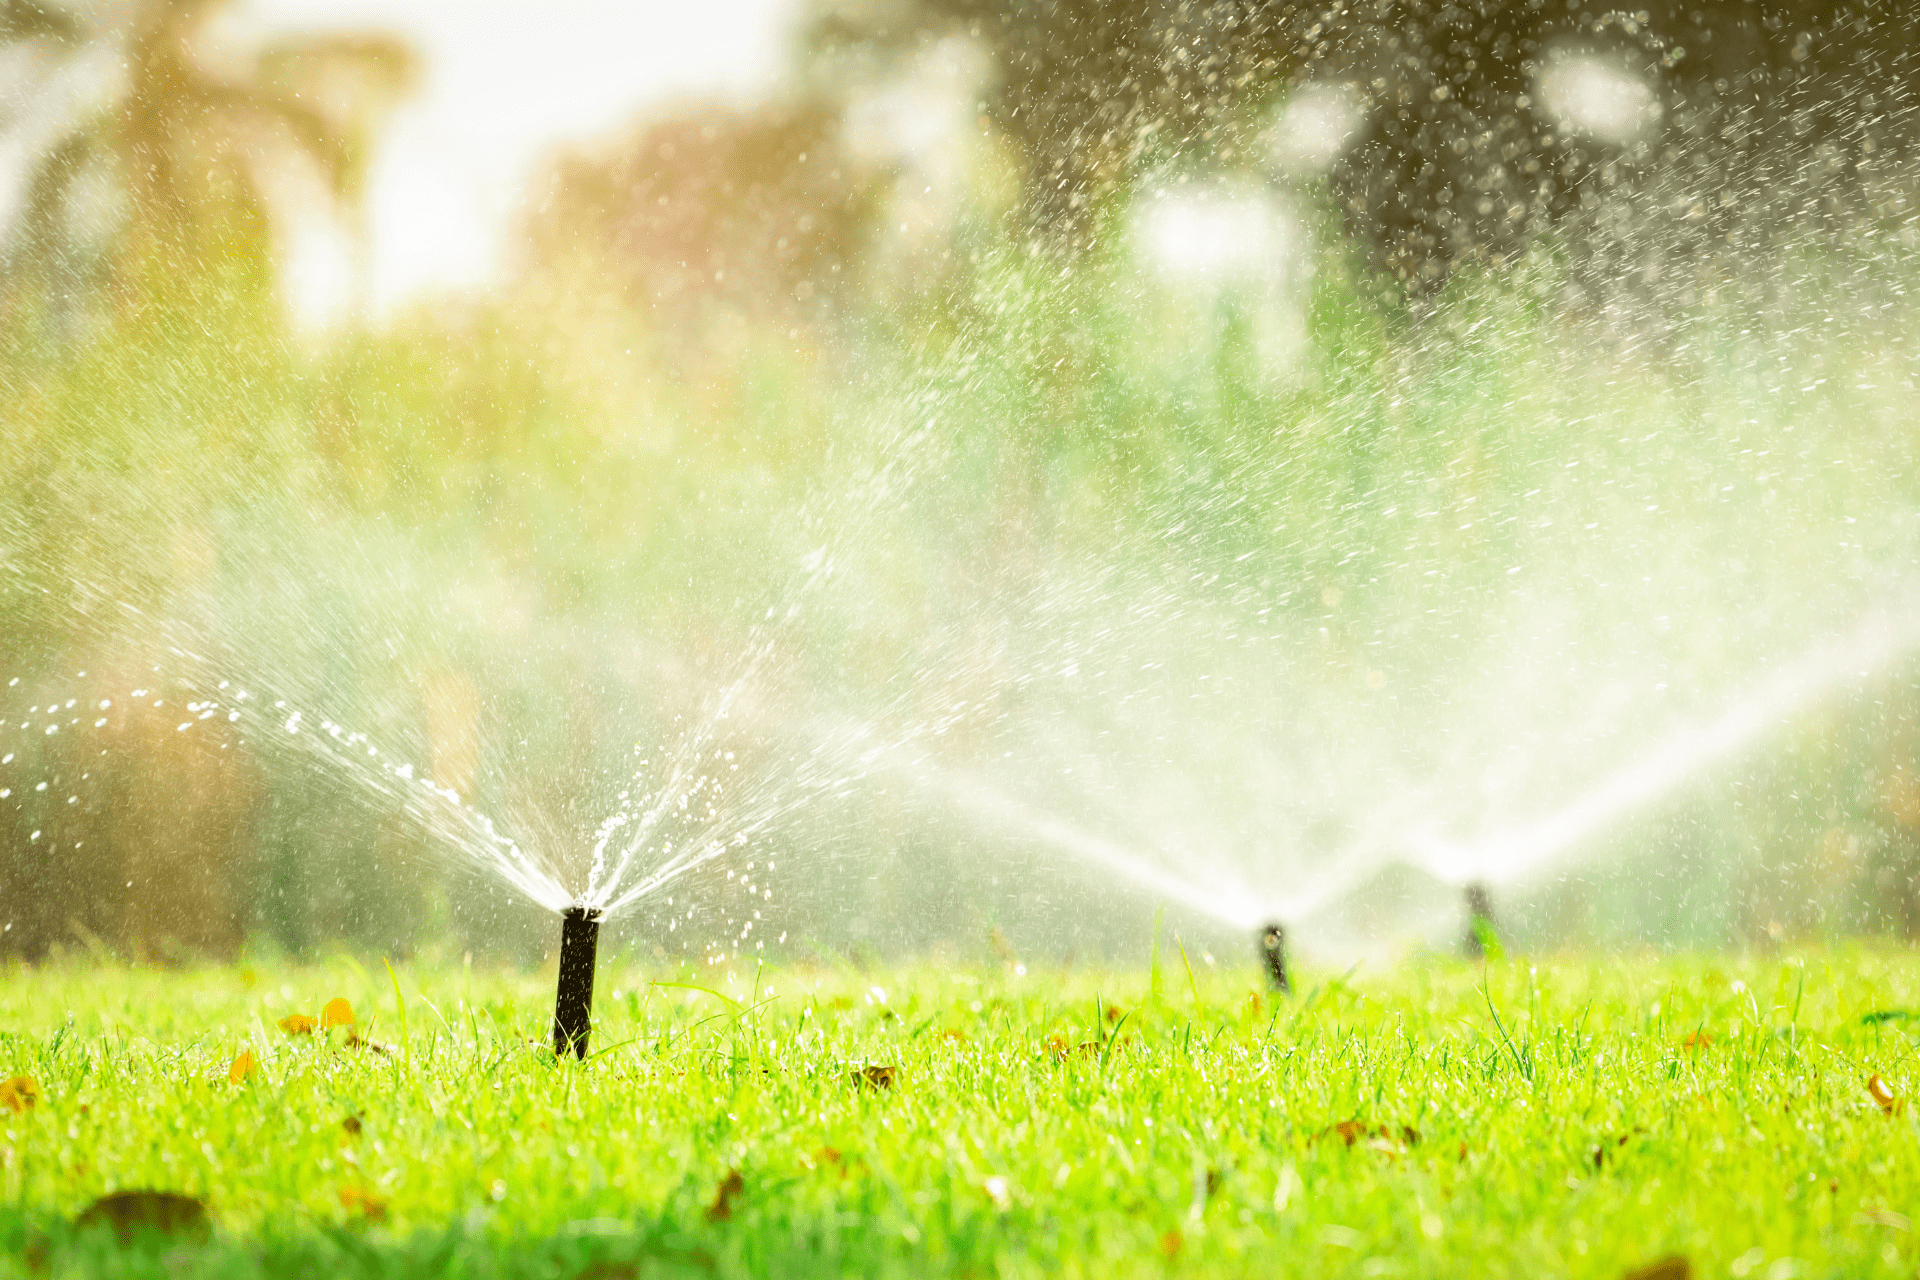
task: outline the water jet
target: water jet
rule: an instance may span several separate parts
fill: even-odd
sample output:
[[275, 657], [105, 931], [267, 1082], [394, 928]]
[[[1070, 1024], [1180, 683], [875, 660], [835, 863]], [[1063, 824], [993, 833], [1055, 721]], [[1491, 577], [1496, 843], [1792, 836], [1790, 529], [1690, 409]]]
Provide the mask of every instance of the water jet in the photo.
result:
[[589, 1034], [598, 936], [602, 915], [600, 909], [575, 904], [564, 912], [553, 1030], [554, 1050], [558, 1058], [570, 1052], [582, 1060], [586, 1057]]
[[1276, 922], [1270, 922], [1262, 929], [1259, 940], [1264, 963], [1273, 989], [1283, 994], [1291, 994], [1291, 986], [1285, 963], [1285, 931], [1283, 926]]

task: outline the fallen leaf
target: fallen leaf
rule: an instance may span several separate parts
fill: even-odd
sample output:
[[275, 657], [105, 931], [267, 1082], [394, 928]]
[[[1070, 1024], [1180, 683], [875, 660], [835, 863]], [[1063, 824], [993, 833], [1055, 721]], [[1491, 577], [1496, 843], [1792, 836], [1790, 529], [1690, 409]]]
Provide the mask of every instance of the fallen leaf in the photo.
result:
[[1893, 1116], [1904, 1112], [1904, 1101], [1878, 1074], [1870, 1075], [1867, 1085], [1867, 1090], [1875, 1102], [1886, 1115]]
[[21, 1075], [0, 1082], [0, 1106], [16, 1113], [21, 1113], [37, 1105], [40, 1097], [40, 1088], [32, 1077]]
[[1682, 1046], [1694, 1051], [1711, 1046], [1715, 1041], [1714, 1035], [1704, 1031], [1696, 1031], [1691, 1033], [1681, 1041]]
[[808, 1169], [818, 1169], [828, 1165], [840, 1165], [842, 1158], [841, 1153], [833, 1147], [825, 1146], [810, 1155], [803, 1155], [800, 1160]]
[[356, 1031], [350, 1031], [345, 1042], [349, 1047], [369, 1049], [383, 1055], [390, 1055], [396, 1051], [395, 1046], [364, 1037]]
[[1083, 1056], [1097, 1054], [1100, 1048], [1096, 1042], [1087, 1041], [1074, 1044], [1056, 1034], [1049, 1037], [1044, 1046], [1045, 1051], [1057, 1061], [1063, 1061], [1071, 1055], [1078, 1054]]
[[344, 997], [336, 997], [327, 1003], [322, 1012], [319, 1025], [322, 1030], [337, 1026], [353, 1027], [357, 1022], [351, 1006]]
[[1412, 1126], [1401, 1126], [1400, 1136], [1405, 1145], [1409, 1147], [1420, 1145], [1422, 1138], [1421, 1133]]
[[1622, 1280], [1691, 1280], [1692, 1272], [1690, 1263], [1686, 1258], [1674, 1255], [1662, 1259], [1646, 1267], [1627, 1273]]
[[342, 1208], [350, 1212], [357, 1212], [367, 1219], [377, 1221], [384, 1220], [389, 1201], [387, 1197], [361, 1187], [351, 1185], [341, 1188], [338, 1194]]
[[949, 1028], [942, 1032], [942, 1039], [944, 1040], [964, 1043], [968, 1039], [964, 1031]]
[[892, 1066], [870, 1065], [849, 1072], [851, 1080], [862, 1087], [874, 1090], [891, 1089], [895, 1079], [895, 1068]]
[[733, 1212], [733, 1201], [744, 1191], [744, 1181], [739, 1171], [735, 1169], [729, 1171], [728, 1175], [719, 1183], [714, 1200], [707, 1210], [706, 1216], [709, 1221], [721, 1221], [730, 1219]]
[[250, 1051], [244, 1050], [231, 1062], [227, 1075], [229, 1083], [238, 1084], [246, 1082], [255, 1070], [255, 1061]]
[[138, 1231], [149, 1231], [162, 1234], [184, 1234], [203, 1241], [211, 1234], [210, 1222], [206, 1205], [196, 1198], [172, 1192], [132, 1190], [113, 1193], [97, 1200], [76, 1219], [76, 1228], [84, 1229], [109, 1225], [122, 1244], [130, 1243]]
[[358, 1137], [363, 1131], [363, 1124], [358, 1115], [348, 1115], [341, 1123], [341, 1127], [347, 1137]]
[[1171, 1258], [1177, 1255], [1182, 1247], [1183, 1241], [1179, 1231], [1169, 1230], [1160, 1237], [1159, 1247], [1164, 1256]]
[[312, 1036], [317, 1025], [316, 1020], [310, 1016], [296, 1013], [279, 1020], [277, 1025], [285, 1034]]
[[1110, 1023], [1119, 1021], [1125, 1014], [1124, 1010], [1116, 1006], [1105, 1006], [1104, 1013], [1105, 1019]]
[[[1351, 1146], [1360, 1138], [1372, 1136], [1377, 1130], [1358, 1119], [1338, 1122], [1317, 1134], [1316, 1138], [1324, 1138], [1330, 1135], [1337, 1136], [1345, 1140], [1346, 1145]], [[1383, 1136], [1386, 1131], [1382, 1126], [1377, 1132]]]

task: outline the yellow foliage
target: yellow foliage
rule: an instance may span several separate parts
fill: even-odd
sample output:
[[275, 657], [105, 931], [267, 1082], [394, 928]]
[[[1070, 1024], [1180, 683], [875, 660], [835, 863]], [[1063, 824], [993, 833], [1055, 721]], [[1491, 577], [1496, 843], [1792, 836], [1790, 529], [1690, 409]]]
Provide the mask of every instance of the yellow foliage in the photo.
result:
[[19, 1113], [36, 1106], [40, 1096], [39, 1086], [31, 1076], [17, 1076], [0, 1082], [0, 1107]]
[[296, 1013], [279, 1020], [277, 1026], [288, 1035], [312, 1035], [317, 1025], [316, 1020], [310, 1016]]
[[357, 1023], [352, 1007], [344, 997], [337, 997], [327, 1003], [322, 1012], [319, 1025], [322, 1030], [337, 1026], [353, 1027]]
[[240, 1084], [246, 1082], [255, 1070], [255, 1061], [250, 1051], [243, 1050], [232, 1062], [228, 1071], [228, 1081], [233, 1084]]

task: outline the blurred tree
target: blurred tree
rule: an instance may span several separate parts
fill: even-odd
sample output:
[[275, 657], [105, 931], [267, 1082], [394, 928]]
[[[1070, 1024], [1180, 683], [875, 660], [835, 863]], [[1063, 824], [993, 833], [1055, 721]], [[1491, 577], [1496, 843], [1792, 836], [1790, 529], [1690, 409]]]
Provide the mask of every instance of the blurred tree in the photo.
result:
[[1320, 5], [1259, 0], [1047, 0], [825, 0], [806, 27], [807, 56], [828, 63], [897, 60], [906, 51], [953, 33], [980, 43], [995, 68], [981, 106], [1025, 155], [1027, 217], [1045, 237], [1070, 250], [1097, 241], [1100, 211], [1147, 173], [1172, 167], [1270, 167], [1275, 139], [1266, 131], [1274, 101], [1307, 82], [1339, 82], [1356, 92], [1358, 116], [1334, 143], [1332, 181], [1343, 215], [1379, 265], [1416, 288], [1440, 284], [1459, 263], [1517, 253], [1534, 233], [1565, 219], [1642, 160], [1674, 161], [1680, 153], [1585, 133], [1543, 98], [1541, 76], [1560, 53], [1590, 54], [1615, 80], [1576, 83], [1602, 111], [1631, 106], [1637, 81], [1666, 118], [1655, 137], [1696, 157], [1687, 179], [1715, 179], [1706, 214], [1776, 194], [1783, 178], [1811, 163], [1830, 181], [1882, 164], [1908, 129], [1910, 53], [1901, 14], [1860, 0], [1667, 0], [1629, 12], [1592, 0], [1378, 0]]
[[119, 53], [89, 68], [94, 91], [43, 136], [18, 215], [4, 237], [5, 280], [0, 297], [16, 317], [34, 302], [48, 303], [71, 324], [93, 294], [110, 293], [124, 305], [135, 305], [206, 277], [254, 294], [271, 282], [271, 248], [267, 227], [276, 176], [292, 165], [317, 169], [331, 198], [348, 209], [360, 193], [372, 139], [385, 113], [410, 81], [414, 60], [402, 42], [383, 36], [330, 36], [287, 42], [256, 56], [223, 47], [211, 27], [223, 0], [140, 0], [125, 23], [83, 30], [80, 20], [16, 0], [1, 31], [10, 42], [58, 43], [73, 66], [89, 54]]
[[564, 295], [585, 284], [656, 316], [661, 333], [684, 347], [699, 341], [715, 323], [741, 317], [784, 327], [817, 314], [838, 283], [856, 274], [877, 213], [878, 173], [844, 146], [841, 116], [833, 104], [813, 101], [744, 109], [694, 110], [645, 124], [602, 157], [576, 153], [558, 160], [545, 179], [530, 227], [535, 274]]

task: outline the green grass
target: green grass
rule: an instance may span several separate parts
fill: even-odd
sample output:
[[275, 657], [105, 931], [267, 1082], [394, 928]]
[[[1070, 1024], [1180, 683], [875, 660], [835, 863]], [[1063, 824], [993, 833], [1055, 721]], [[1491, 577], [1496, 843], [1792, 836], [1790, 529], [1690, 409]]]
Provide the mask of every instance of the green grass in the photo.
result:
[[[582, 1067], [527, 1045], [546, 1032], [552, 976], [401, 969], [396, 987], [380, 965], [182, 973], [68, 966], [8, 971], [0, 985], [0, 1075], [33, 1075], [44, 1097], [23, 1114], [0, 1109], [0, 1276], [455, 1276], [822, 1275], [1616, 1276], [1675, 1253], [1709, 1276], [1912, 1276], [1919, 1253], [1902, 1217], [1920, 1208], [1920, 1151], [1911, 1108], [1886, 1115], [1866, 1087], [1876, 1073], [1903, 1097], [1920, 1081], [1912, 1021], [1873, 1014], [1920, 1008], [1920, 958], [1871, 950], [1765, 958], [1578, 958], [1472, 967], [1440, 959], [1342, 979], [1311, 973], [1291, 1000], [1255, 994], [1253, 970], [1186, 972], [1177, 953], [1157, 989], [1146, 972], [796, 971], [667, 974], [603, 965], [594, 1058]], [[214, 1214], [211, 1241], [145, 1238], [127, 1247], [69, 1224], [95, 1197], [119, 1188], [168, 1188], [204, 1198]], [[275, 1023], [344, 994], [392, 1054], [282, 1035]], [[245, 1048], [259, 1063], [249, 1083], [229, 1084], [228, 1065]], [[854, 1081], [868, 1065], [894, 1068], [891, 1088]], [[1351, 1145], [1332, 1125], [1361, 1121]]]

